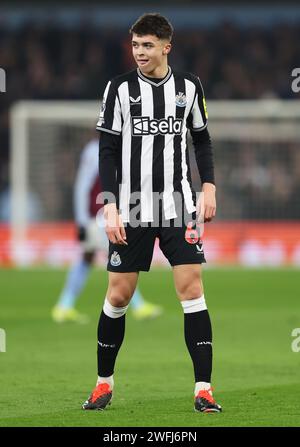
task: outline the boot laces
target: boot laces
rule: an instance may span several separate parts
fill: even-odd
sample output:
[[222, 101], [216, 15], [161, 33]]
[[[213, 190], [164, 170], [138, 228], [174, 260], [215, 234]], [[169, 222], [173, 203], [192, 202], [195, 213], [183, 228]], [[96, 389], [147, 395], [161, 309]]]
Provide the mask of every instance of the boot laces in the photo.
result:
[[202, 398], [208, 401], [209, 403], [214, 404], [215, 404], [215, 401], [213, 397], [210, 393], [209, 391], [213, 391], [213, 388], [209, 388], [208, 390], [200, 390], [198, 393], [197, 398]]
[[91, 400], [93, 403], [99, 398], [102, 396], [111, 392], [110, 387], [108, 383], [99, 383], [93, 391], [91, 396]]

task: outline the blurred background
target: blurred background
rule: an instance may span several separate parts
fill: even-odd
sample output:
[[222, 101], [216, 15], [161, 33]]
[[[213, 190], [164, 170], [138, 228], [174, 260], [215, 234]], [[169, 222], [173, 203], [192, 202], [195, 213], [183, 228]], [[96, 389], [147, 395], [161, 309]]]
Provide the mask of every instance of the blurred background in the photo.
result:
[[[90, 2], [88, 7], [82, 2], [28, 4], [13, 2], [0, 5], [0, 66], [6, 72], [6, 91], [0, 94], [0, 266], [47, 264], [58, 266], [70, 263], [77, 254], [73, 217], [73, 187], [80, 153], [84, 145], [92, 138], [105, 85], [110, 78], [133, 68], [128, 27], [145, 11], [156, 11], [166, 15], [174, 25], [175, 33], [170, 60], [172, 67], [197, 74], [202, 81], [207, 99], [210, 131], [214, 145], [217, 187], [218, 211], [216, 220], [205, 228], [204, 240], [209, 265], [234, 264], [261, 266], [300, 265], [300, 93], [292, 90], [292, 70], [300, 66], [300, 6], [295, 3], [248, 3], [178, 1], [164, 2], [164, 8], [148, 1], [141, 3]], [[199, 190], [199, 180], [191, 146], [190, 159], [195, 187]], [[153, 263], [164, 264], [161, 254], [156, 250]]]

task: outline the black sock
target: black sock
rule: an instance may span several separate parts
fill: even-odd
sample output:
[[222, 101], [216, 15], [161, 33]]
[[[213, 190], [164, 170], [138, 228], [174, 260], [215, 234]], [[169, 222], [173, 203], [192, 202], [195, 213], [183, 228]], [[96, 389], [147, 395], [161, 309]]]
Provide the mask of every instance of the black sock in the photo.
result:
[[211, 382], [212, 362], [212, 329], [209, 314], [207, 310], [203, 310], [197, 312], [184, 314], [184, 331], [186, 344], [193, 362], [195, 379], [195, 382]]
[[98, 328], [98, 348], [97, 352], [98, 356], [98, 375], [102, 377], [107, 377], [112, 375], [114, 371], [114, 367], [117, 355], [122, 343], [124, 338], [125, 328], [125, 315], [117, 318], [112, 318], [106, 315], [102, 310], [99, 321]]

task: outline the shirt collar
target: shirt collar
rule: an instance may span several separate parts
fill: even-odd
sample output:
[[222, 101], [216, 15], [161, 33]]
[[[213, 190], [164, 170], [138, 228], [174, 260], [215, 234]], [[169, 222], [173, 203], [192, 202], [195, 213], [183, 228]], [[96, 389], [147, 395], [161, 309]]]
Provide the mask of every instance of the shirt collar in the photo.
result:
[[162, 85], [169, 80], [172, 74], [172, 70], [170, 66], [168, 66], [168, 72], [166, 76], [159, 82], [157, 83], [153, 81], [147, 77], [143, 75], [143, 74], [139, 68], [137, 68], [137, 73], [140, 78], [144, 81], [156, 87], [158, 87]]

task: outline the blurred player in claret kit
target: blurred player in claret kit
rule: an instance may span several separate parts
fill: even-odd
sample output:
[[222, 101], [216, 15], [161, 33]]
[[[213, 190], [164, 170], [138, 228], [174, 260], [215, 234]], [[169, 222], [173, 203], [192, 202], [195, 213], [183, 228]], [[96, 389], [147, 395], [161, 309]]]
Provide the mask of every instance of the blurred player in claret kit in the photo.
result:
[[[99, 143], [97, 138], [89, 142], [83, 150], [75, 183], [74, 198], [74, 202], [75, 220], [77, 227], [78, 238], [81, 246], [81, 251], [80, 258], [74, 263], [69, 272], [63, 289], [56, 305], [52, 310], [52, 317], [56, 323], [71, 322], [85, 323], [89, 321], [87, 316], [78, 312], [75, 308], [75, 303], [80, 294], [82, 289], [85, 284], [97, 251], [102, 250], [108, 251], [108, 240], [105, 232], [103, 215], [101, 212], [101, 206], [95, 202], [100, 191], [98, 161]], [[132, 314], [136, 319], [141, 320], [158, 316], [163, 312], [161, 307], [145, 301], [140, 292], [136, 288], [131, 303]]]
[[[185, 341], [193, 363], [195, 380], [194, 391], [194, 410], [205, 413], [220, 412], [222, 407], [213, 399], [211, 383], [212, 363], [212, 328], [205, 300], [201, 274], [201, 265], [205, 260], [201, 241], [189, 235], [190, 222], [196, 228], [199, 215], [203, 215], [205, 221], [210, 221], [215, 215], [216, 210], [213, 157], [210, 137], [207, 128], [207, 115], [203, 90], [199, 78], [193, 74], [174, 71], [168, 65], [168, 55], [170, 51], [173, 28], [167, 19], [159, 14], [144, 14], [131, 28], [133, 56], [138, 69], [112, 79], [106, 87], [97, 128], [101, 133], [99, 149], [99, 167], [103, 190], [109, 192], [112, 199], [105, 202], [104, 215], [107, 221], [106, 230], [110, 242], [108, 262], [109, 284], [98, 326], [98, 379], [95, 388], [82, 408], [88, 410], [103, 410], [111, 401], [114, 384], [113, 376], [116, 358], [124, 337], [126, 311], [137, 284], [139, 273], [150, 269], [155, 239], [159, 239], [160, 248], [173, 268], [175, 287], [183, 309]], [[196, 196], [192, 188], [186, 141], [187, 129], [191, 132], [204, 198], [200, 211], [197, 217]], [[132, 203], [139, 203], [140, 211], [135, 215]], [[156, 200], [158, 193], [161, 199], [157, 208]], [[138, 201], [134, 201], [133, 197], [139, 197]]]

